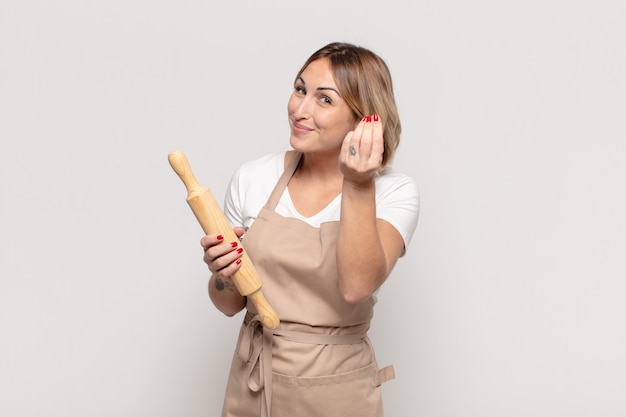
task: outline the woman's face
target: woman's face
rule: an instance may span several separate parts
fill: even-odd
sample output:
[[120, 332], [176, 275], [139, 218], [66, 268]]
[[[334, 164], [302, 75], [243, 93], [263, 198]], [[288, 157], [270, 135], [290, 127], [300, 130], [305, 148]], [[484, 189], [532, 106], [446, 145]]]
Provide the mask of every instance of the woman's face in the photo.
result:
[[295, 83], [293, 92], [288, 103], [288, 115], [291, 132], [290, 144], [296, 150], [303, 152], [339, 152], [343, 140], [347, 133], [355, 128], [358, 122], [347, 104], [340, 96], [332, 74], [328, 58], [321, 58], [309, 64]]

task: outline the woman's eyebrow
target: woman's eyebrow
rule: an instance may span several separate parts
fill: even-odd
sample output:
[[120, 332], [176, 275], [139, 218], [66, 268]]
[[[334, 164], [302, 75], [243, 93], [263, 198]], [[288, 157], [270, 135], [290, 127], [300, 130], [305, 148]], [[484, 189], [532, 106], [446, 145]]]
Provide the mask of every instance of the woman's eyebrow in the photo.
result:
[[[339, 92], [334, 88], [330, 87], [319, 87], [315, 89], [317, 90], [315, 91], [320, 91], [329, 90], [333, 91], [338, 95], [340, 96]], [[306, 87], [306, 83], [302, 77], [298, 77], [299, 82], [300, 80]]]
[[331, 87], [319, 87], [315, 90], [320, 91], [329, 90], [333, 91], [338, 95], [340, 96], [339, 92], [335, 89]]

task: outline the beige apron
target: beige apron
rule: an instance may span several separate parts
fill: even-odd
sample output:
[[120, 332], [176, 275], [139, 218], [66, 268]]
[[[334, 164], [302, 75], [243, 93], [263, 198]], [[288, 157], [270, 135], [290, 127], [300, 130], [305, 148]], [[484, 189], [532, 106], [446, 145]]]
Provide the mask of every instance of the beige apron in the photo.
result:
[[339, 293], [336, 262], [336, 242], [340, 222], [326, 222], [317, 229], [298, 219], [281, 217], [274, 210], [300, 160], [301, 154], [297, 153], [292, 159], [263, 208], [245, 236], [244, 245], [263, 281], [263, 292], [282, 322], [275, 331], [262, 327], [254, 305], [248, 300], [246, 314], [240, 332], [227, 386], [222, 417], [343, 417], [347, 416], [382, 417], [383, 413], [380, 384], [394, 377], [392, 365], [378, 370], [372, 347], [366, 333], [373, 314], [374, 300], [353, 304], [346, 303]]

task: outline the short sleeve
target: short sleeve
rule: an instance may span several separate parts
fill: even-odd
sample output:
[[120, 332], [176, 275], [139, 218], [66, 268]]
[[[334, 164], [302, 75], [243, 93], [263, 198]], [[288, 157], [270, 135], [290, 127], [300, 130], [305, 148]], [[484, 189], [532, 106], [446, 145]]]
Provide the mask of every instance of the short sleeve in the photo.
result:
[[224, 203], [224, 214], [232, 227], [243, 226], [243, 197], [241, 194], [241, 185], [240, 181], [242, 168], [240, 166], [232, 176], [226, 192]]
[[377, 190], [376, 217], [386, 221], [396, 228], [401, 235], [407, 249], [411, 241], [418, 222], [420, 203], [418, 189], [416, 184], [413, 179], [406, 175], [388, 170], [377, 180]]

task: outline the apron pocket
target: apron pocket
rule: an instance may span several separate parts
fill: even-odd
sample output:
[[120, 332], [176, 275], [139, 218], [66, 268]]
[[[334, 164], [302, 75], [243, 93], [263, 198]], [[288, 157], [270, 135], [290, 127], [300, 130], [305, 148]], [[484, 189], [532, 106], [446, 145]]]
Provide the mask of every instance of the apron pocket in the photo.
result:
[[381, 389], [379, 383], [377, 387], [377, 370], [374, 363], [366, 367], [350, 372], [328, 376], [310, 377], [295, 377], [273, 373], [272, 417], [344, 417], [348, 416], [371, 417], [383, 417]]

